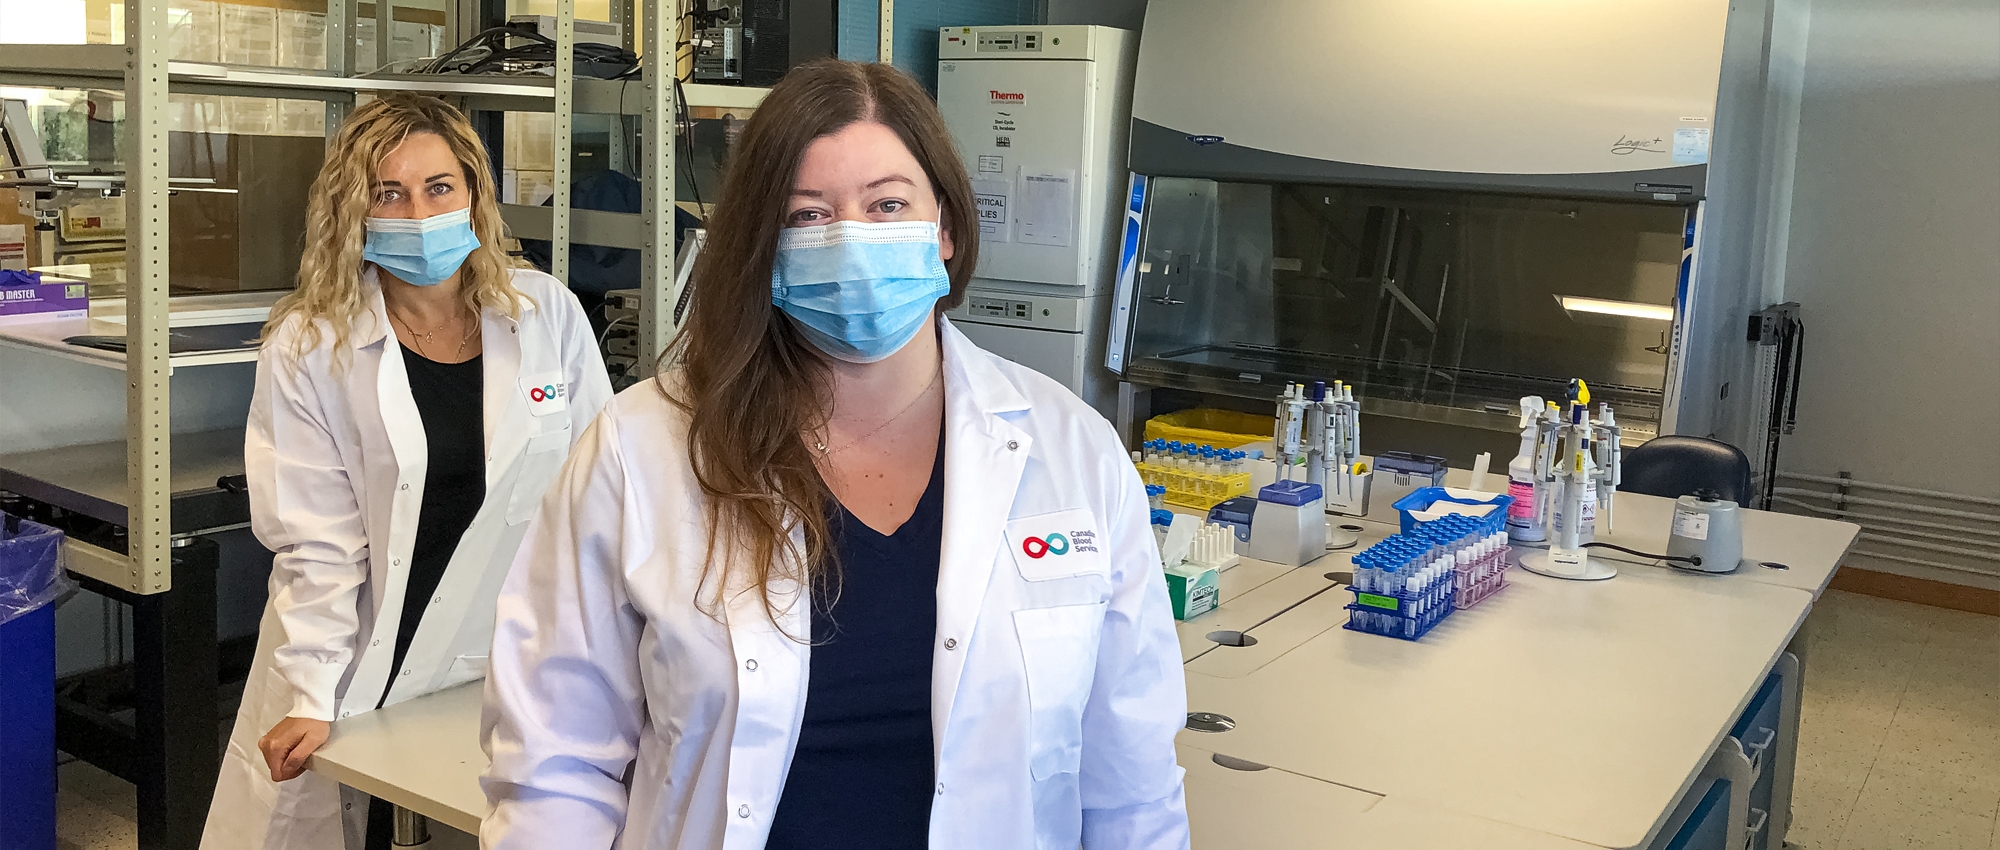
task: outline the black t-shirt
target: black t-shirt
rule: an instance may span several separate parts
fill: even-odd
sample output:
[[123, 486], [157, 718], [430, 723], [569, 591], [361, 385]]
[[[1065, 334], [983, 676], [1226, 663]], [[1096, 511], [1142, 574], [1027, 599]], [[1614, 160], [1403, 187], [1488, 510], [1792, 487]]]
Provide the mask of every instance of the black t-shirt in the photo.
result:
[[881, 535], [836, 503], [829, 509], [840, 576], [836, 598], [824, 586], [815, 592], [808, 692], [799, 740], [766, 846], [767, 850], [816, 850], [926, 848], [934, 784], [931, 702], [932, 651], [936, 630], [936, 593], [943, 519], [943, 439], [929, 482], [912, 516], [890, 536]]
[[483, 420], [483, 370], [481, 356], [456, 364], [437, 363], [404, 347], [403, 356], [411, 391], [423, 425], [428, 454], [428, 467], [393, 658], [392, 676], [400, 676], [406, 653], [461, 538], [484, 501], [486, 471]]

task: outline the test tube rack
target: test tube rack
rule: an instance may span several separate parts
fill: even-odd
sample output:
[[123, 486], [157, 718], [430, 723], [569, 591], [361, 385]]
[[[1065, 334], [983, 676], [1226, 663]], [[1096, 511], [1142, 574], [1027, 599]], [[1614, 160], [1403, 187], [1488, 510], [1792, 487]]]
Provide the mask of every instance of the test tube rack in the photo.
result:
[[1453, 612], [1479, 603], [1503, 587], [1509, 563], [1504, 524], [1504, 509], [1480, 517], [1453, 515], [1419, 524], [1411, 533], [1392, 536], [1354, 556], [1355, 580], [1349, 588], [1356, 598], [1346, 607], [1350, 614], [1345, 629], [1413, 641], [1420, 639]]
[[1211, 446], [1164, 440], [1148, 440], [1135, 464], [1145, 484], [1165, 487], [1162, 498], [1165, 503], [1204, 512], [1228, 499], [1249, 493], [1251, 476], [1242, 466], [1246, 453]]

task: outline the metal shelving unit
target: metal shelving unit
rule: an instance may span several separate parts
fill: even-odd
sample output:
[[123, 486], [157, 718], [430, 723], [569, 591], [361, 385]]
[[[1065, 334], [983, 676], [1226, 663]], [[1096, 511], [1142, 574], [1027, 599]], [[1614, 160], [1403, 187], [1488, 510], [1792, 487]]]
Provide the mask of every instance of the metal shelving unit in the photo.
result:
[[[126, 393], [124, 544], [117, 548], [70, 541], [65, 565], [91, 588], [132, 606], [141, 630], [133, 673], [139, 690], [137, 720], [121, 731], [109, 716], [88, 720], [97, 743], [80, 754], [139, 785], [141, 846], [194, 850], [216, 773], [214, 601], [216, 546], [173, 517], [176, 494], [169, 403], [176, 365], [183, 380], [198, 379], [203, 364], [250, 360], [239, 352], [224, 357], [169, 356], [168, 97], [178, 94], [317, 100], [326, 104], [329, 136], [361, 95], [410, 90], [458, 100], [499, 158], [504, 156], [499, 112], [548, 112], [554, 115], [554, 196], [548, 208], [505, 203], [502, 215], [516, 236], [551, 241], [553, 275], [566, 280], [571, 241], [642, 251], [640, 356], [655, 359], [671, 338], [669, 295], [674, 281], [675, 69], [679, 1], [638, 9], [631, 0], [614, 0], [610, 17], [624, 23], [627, 47], [643, 43], [643, 77], [621, 81], [575, 78], [575, 0], [557, 0], [557, 60], [554, 78], [411, 75], [353, 76], [357, 0], [328, 0], [326, 72], [171, 61], [167, 4], [151, 0], [126, 0], [124, 45], [0, 44], [0, 84], [44, 88], [121, 89], [125, 93], [124, 188], [126, 220], [125, 354], [67, 352], [54, 340], [7, 333], [1, 343], [42, 355], [124, 369]], [[570, 209], [571, 131], [575, 113], [631, 115], [641, 120], [639, 170], [644, 208], [636, 215]], [[448, 9], [447, 38], [457, 43], [506, 18], [505, 0], [456, 0]], [[682, 87], [691, 105], [753, 108], [764, 90], [687, 84]], [[380, 51], [389, 43], [389, 1], [377, 0]]]

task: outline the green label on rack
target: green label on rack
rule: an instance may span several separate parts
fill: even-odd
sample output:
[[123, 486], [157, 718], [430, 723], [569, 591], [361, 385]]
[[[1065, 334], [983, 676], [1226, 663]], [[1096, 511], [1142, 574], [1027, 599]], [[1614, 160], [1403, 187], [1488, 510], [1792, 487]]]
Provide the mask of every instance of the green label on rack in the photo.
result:
[[1378, 608], [1393, 612], [1399, 611], [1400, 603], [1396, 597], [1365, 593], [1357, 593], [1357, 603], [1365, 606]]

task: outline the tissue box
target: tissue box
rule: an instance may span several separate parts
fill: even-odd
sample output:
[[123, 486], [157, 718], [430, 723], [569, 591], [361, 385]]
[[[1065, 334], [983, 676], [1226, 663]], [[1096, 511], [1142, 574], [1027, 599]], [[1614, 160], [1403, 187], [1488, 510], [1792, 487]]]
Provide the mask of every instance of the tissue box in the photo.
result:
[[1175, 620], [1183, 621], [1197, 617], [1214, 609], [1219, 605], [1219, 571], [1212, 568], [1202, 568], [1187, 563], [1179, 566], [1167, 568], [1165, 572]]
[[88, 308], [87, 284], [81, 281], [59, 278], [46, 281], [39, 272], [10, 270], [0, 270], [0, 322], [54, 318], [78, 318], [86, 316]]

